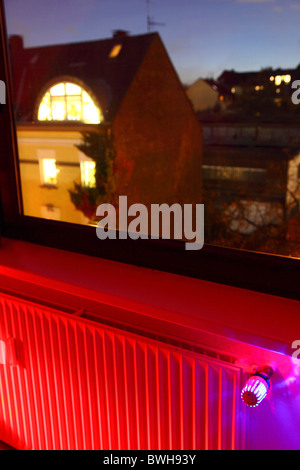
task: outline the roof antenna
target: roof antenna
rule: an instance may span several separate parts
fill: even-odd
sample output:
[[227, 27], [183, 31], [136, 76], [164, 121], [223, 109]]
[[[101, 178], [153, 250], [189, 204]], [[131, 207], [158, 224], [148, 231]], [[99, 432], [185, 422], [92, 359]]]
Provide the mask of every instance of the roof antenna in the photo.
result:
[[151, 31], [152, 26], [165, 26], [165, 23], [159, 23], [154, 21], [153, 19], [154, 18], [150, 16], [150, 0], [146, 0], [147, 10], [147, 32], [150, 33]]

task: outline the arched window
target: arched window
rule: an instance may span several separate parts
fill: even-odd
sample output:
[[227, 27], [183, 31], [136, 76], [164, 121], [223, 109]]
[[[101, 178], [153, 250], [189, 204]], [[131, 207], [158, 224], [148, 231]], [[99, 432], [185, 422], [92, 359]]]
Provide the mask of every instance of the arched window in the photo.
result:
[[78, 121], [91, 124], [98, 124], [104, 119], [101, 110], [95, 104], [91, 97], [82, 87], [77, 84], [69, 82], [59, 82], [48, 89], [44, 95], [39, 105], [38, 112], [38, 121]]

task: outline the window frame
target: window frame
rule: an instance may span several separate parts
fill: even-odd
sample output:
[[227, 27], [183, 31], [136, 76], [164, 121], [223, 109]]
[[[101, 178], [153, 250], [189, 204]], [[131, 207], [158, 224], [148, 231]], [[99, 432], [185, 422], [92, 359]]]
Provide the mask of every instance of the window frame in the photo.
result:
[[22, 202], [16, 131], [16, 125], [14, 121], [12, 104], [6, 28], [5, 23], [4, 1], [0, 0], [1, 49], [0, 54], [0, 78], [6, 83], [7, 103], [1, 106], [0, 121], [0, 137], [2, 144], [0, 164], [0, 185], [1, 233], [3, 237], [19, 240], [87, 255], [111, 260], [198, 279], [273, 295], [300, 300], [300, 260], [276, 255], [245, 251], [204, 244], [200, 251], [185, 251], [183, 242], [170, 240], [148, 240], [144, 239], [110, 240], [101, 241], [97, 238], [95, 227], [73, 224], [52, 220], [35, 218], [22, 215]]

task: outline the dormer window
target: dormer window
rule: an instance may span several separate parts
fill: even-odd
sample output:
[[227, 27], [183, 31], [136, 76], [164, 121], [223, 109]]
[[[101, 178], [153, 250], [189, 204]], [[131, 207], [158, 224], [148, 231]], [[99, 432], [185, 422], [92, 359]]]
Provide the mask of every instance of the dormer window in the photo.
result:
[[120, 44], [116, 44], [111, 50], [110, 54], [109, 55], [110, 58], [114, 58], [118, 56], [122, 48], [122, 45]]
[[44, 95], [40, 103], [38, 111], [38, 121], [77, 121], [90, 124], [97, 124], [103, 121], [102, 111], [96, 105], [90, 95], [80, 86], [74, 83], [68, 82], [60, 82], [50, 87]]

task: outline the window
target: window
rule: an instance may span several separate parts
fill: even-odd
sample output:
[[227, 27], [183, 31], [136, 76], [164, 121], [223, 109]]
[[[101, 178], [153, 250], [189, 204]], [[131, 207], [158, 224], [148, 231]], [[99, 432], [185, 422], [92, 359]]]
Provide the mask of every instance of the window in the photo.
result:
[[109, 55], [110, 58], [114, 58], [118, 56], [122, 48], [122, 45], [120, 44], [116, 44], [118, 45], [114, 45]]
[[62, 82], [54, 85], [49, 88], [44, 95], [40, 103], [38, 111], [38, 121], [80, 121], [86, 123], [91, 123], [95, 124], [100, 123], [103, 119], [100, 109], [97, 107], [88, 93], [76, 84], [68, 82]]
[[[231, 35], [237, 29], [233, 26], [247, 18], [246, 32], [259, 25], [262, 38], [267, 32], [266, 24], [255, 25], [255, 17], [263, 18], [269, 25], [272, 2], [235, 2], [232, 16], [229, 3], [217, 0], [222, 27], [215, 28], [215, 12], [208, 1], [187, 6], [185, 1], [176, 2], [177, 25], [166, 28], [147, 23], [145, 12], [138, 10], [138, 25], [120, 1], [120, 9], [112, 8], [109, 1], [105, 3], [105, 12], [100, 15], [95, 1], [89, 15], [82, 15], [69, 0], [63, 2], [61, 18], [66, 18], [71, 4], [76, 18], [72, 34], [63, 24], [58, 24], [51, 5], [44, 2], [25, 1], [24, 12], [20, 12], [15, 2], [2, 1], [6, 8], [7, 30], [6, 46], [1, 57], [1, 75], [7, 86], [9, 99], [0, 116], [4, 123], [1, 142], [7, 147], [1, 162], [1, 196], [3, 207], [2, 234], [68, 249], [70, 243], [73, 250], [161, 269], [252, 288], [295, 295], [292, 276], [297, 277], [299, 241], [289, 230], [292, 218], [294, 227], [299, 217], [299, 191], [291, 193], [289, 170], [296, 176], [293, 161], [299, 153], [299, 109], [290, 103], [289, 87], [299, 72], [297, 65], [285, 71], [285, 57], [263, 50], [270, 42], [261, 40], [251, 43], [256, 51], [252, 54], [233, 54], [232, 47], [239, 47], [240, 40], [222, 41], [224, 17]], [[181, 242], [166, 240], [119, 240], [100, 244], [90, 223], [100, 202], [114, 201], [120, 195], [128, 195], [128, 204], [199, 203], [205, 195], [205, 246], [200, 252], [186, 253]], [[226, 223], [226, 211], [242, 201], [249, 214], [258, 207], [267, 224], [262, 224], [250, 235], [234, 232], [231, 225]], [[259, 194], [251, 193], [240, 195], [234, 200], [227, 200], [221, 187], [222, 209], [211, 188], [202, 186], [205, 174], [216, 174], [224, 188], [234, 180], [259, 182]], [[219, 95], [213, 107], [196, 112], [184, 91], [200, 78]], [[169, 5], [149, 3], [159, 20], [171, 17]], [[283, 219], [274, 229], [274, 217], [266, 212], [275, 202]], [[246, 72], [249, 55], [254, 60], [263, 51], [255, 72]], [[270, 264], [277, 262], [288, 275], [277, 280]], [[265, 169], [275, 175], [272, 190], [264, 183]], [[115, 36], [110, 33], [119, 22], [130, 32]], [[281, 77], [280, 107], [276, 98], [277, 75]], [[199, 46], [204, 38], [206, 45], [199, 65]], [[74, 187], [78, 188], [75, 205], [69, 194]], [[202, 27], [192, 27], [197, 19], [203, 20]], [[102, 18], [94, 29], [92, 17]], [[287, 201], [292, 202], [293, 210], [287, 211]], [[261, 70], [261, 64], [266, 61], [267, 70]], [[235, 62], [241, 56], [246, 62]], [[220, 151], [225, 158], [219, 162]], [[46, 25], [41, 30], [37, 22]], [[258, 94], [254, 86], [261, 86]]]
[[82, 185], [86, 187], [95, 188], [96, 186], [96, 176], [95, 178], [96, 162], [91, 159], [89, 159], [81, 155], [80, 157], [81, 159], [80, 163], [81, 175], [81, 181]]
[[41, 185], [50, 186], [57, 186], [57, 177], [60, 170], [56, 167], [55, 151], [51, 150], [38, 150], [38, 156], [40, 168]]
[[274, 76], [270, 77], [271, 82], [272, 81], [274, 81], [275, 85], [277, 86], [281, 85], [281, 83], [289, 84], [291, 81], [291, 75], [287, 74], [289, 75], [275, 75], [277, 76], [273, 77]]
[[56, 167], [56, 159], [42, 158], [40, 161], [41, 166], [42, 178], [42, 184], [45, 185], [56, 185], [57, 183], [57, 174], [59, 171]]

